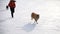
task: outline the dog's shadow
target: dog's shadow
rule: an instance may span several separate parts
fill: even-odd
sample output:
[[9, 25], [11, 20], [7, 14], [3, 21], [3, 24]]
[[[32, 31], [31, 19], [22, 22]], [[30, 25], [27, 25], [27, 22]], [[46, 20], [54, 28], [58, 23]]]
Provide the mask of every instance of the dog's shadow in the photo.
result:
[[29, 32], [33, 30], [35, 30], [33, 29], [37, 26], [36, 25], [34, 22], [33, 24], [29, 23], [23, 26], [23, 30], [24, 30], [28, 32]]

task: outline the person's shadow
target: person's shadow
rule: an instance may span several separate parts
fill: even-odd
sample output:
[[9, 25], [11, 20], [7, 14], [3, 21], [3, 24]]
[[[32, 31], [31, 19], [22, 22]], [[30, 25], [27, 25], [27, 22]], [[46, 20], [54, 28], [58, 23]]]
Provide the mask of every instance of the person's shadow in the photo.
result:
[[36, 25], [35, 23], [31, 24], [32, 23], [29, 23], [23, 26], [23, 30], [27, 31], [28, 32], [32, 31], [32, 29], [33, 31]]

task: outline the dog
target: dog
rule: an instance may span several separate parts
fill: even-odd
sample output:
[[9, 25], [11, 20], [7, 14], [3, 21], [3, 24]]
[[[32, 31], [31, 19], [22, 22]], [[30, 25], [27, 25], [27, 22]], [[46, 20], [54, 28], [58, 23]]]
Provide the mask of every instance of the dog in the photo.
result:
[[37, 20], [39, 19], [39, 14], [37, 14], [33, 12], [32, 12], [31, 16], [31, 20], [35, 19], [33, 20], [35, 20], [34, 23], [36, 22], [38, 24]]

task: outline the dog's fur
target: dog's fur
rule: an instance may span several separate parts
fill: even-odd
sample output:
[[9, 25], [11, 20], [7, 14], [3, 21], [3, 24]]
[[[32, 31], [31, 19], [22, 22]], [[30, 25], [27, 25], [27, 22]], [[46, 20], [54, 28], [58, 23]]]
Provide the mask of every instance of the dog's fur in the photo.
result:
[[34, 23], [35, 21], [38, 25], [37, 21], [39, 18], [39, 14], [37, 14], [33, 12], [32, 11], [31, 17], [32, 21], [34, 19], [35, 20]]

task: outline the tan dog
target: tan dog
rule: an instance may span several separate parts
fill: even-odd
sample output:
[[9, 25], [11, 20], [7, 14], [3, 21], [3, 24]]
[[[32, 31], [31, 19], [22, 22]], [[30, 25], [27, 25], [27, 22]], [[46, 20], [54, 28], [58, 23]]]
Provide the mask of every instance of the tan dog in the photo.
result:
[[36, 20], [33, 22], [36, 22], [38, 25], [37, 21], [39, 18], [39, 14], [37, 14], [33, 12], [31, 15], [31, 19], [34, 20], [32, 19]]

